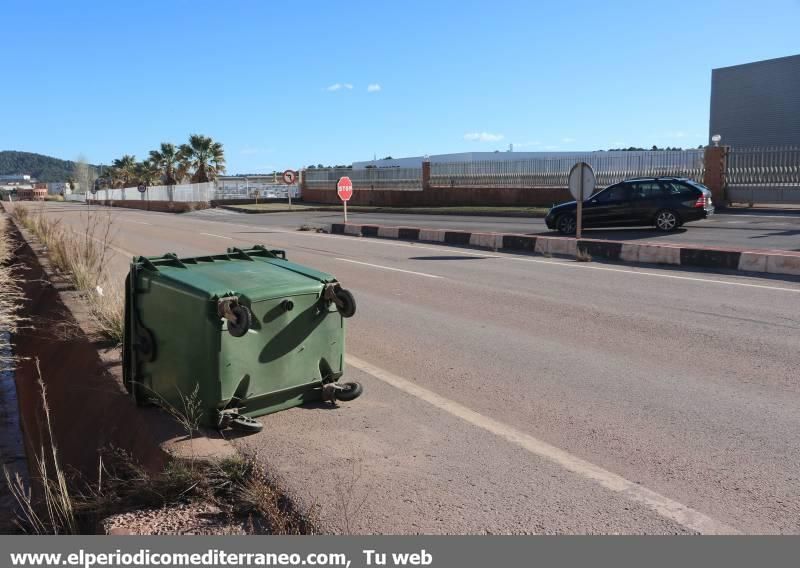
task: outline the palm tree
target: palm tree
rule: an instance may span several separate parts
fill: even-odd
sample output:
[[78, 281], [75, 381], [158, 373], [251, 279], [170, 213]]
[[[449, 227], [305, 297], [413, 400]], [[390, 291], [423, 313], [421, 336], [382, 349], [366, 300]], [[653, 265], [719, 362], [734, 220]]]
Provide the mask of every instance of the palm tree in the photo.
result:
[[189, 137], [189, 143], [181, 145], [179, 150], [181, 155], [179, 173], [185, 175], [191, 173], [191, 182], [196, 183], [209, 182], [225, 171], [225, 161], [223, 148], [221, 143], [213, 141], [210, 137], [194, 134]]
[[182, 153], [171, 143], [166, 143], [162, 142], [159, 150], [151, 150], [149, 161], [159, 169], [165, 185], [175, 185], [180, 181], [178, 172]]
[[122, 186], [121, 175], [118, 169], [112, 166], [105, 167], [103, 178], [108, 188], [114, 188]]
[[156, 164], [150, 160], [145, 160], [135, 165], [135, 171], [136, 177], [139, 183], [148, 186], [157, 185], [160, 180], [161, 182], [162, 173], [161, 168]]
[[115, 179], [122, 183], [122, 187], [128, 187], [133, 179], [134, 180], [136, 176], [136, 168], [137, 164], [134, 155], [124, 155], [122, 158], [113, 160], [112, 165], [112, 179]]

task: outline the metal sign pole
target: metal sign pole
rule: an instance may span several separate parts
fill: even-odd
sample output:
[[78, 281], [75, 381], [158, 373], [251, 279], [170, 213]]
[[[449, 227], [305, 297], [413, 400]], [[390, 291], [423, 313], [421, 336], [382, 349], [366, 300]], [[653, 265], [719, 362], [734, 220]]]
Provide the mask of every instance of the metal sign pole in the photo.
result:
[[584, 169], [585, 165], [581, 164], [580, 169], [579, 198], [577, 201], [577, 215], [576, 236], [577, 240], [581, 238], [582, 230], [582, 214], [584, 194]]
[[347, 201], [344, 201], [344, 223], [347, 224]]

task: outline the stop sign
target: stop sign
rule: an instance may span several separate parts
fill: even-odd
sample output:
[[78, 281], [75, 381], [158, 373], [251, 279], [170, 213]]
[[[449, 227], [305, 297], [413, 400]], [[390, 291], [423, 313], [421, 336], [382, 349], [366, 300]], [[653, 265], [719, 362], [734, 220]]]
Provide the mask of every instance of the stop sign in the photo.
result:
[[352, 182], [348, 176], [342, 176], [337, 183], [337, 193], [341, 200], [345, 202], [349, 200], [352, 196], [353, 192], [353, 186]]

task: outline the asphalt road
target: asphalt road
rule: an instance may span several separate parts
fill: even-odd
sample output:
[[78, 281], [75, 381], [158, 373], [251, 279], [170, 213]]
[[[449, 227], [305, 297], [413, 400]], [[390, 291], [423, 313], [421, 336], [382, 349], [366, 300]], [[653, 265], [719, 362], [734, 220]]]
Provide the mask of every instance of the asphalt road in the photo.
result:
[[[268, 216], [209, 219], [210, 215], [174, 215], [105, 208], [97, 215], [111, 214], [117, 234], [111, 268], [121, 281], [131, 255], [173, 251], [183, 255], [221, 251], [229, 246], [262, 243], [287, 250], [289, 259], [333, 273], [357, 297], [358, 313], [348, 322], [346, 379], [362, 381], [366, 394], [350, 403], [294, 409], [265, 417], [263, 433], [233, 440], [241, 450], [254, 453], [303, 507], [315, 509], [323, 528], [341, 533], [800, 533], [800, 282], [488, 253], [465, 249], [303, 232], [259, 225]], [[78, 228], [87, 222], [83, 207], [47, 204], [46, 212]]]
[[[764, 249], [800, 250], [800, 211], [784, 211], [773, 213], [761, 210], [745, 211], [729, 210], [725, 213], [719, 213], [706, 220], [690, 223], [672, 233], [663, 234], [649, 228], [587, 229], [584, 236], [591, 238], [631, 241], [654, 241], [698, 244], [705, 246]], [[409, 214], [352, 213], [347, 215], [351, 222], [392, 226], [430, 227], [481, 232], [503, 232], [529, 234], [559, 235], [548, 230], [542, 218], [527, 218]], [[220, 209], [213, 209], [188, 214], [203, 219], [229, 219], [239, 223], [257, 226], [297, 227], [304, 223], [328, 224], [342, 221], [342, 213], [327, 212], [246, 214]]]

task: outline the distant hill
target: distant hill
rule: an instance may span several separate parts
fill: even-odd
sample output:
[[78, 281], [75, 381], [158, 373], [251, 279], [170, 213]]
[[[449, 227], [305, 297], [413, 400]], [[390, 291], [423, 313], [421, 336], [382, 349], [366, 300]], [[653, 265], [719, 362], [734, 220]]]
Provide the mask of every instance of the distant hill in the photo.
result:
[[[61, 182], [74, 175], [75, 162], [34, 153], [11, 151], [0, 151], [0, 175], [28, 174], [42, 182]], [[91, 166], [95, 171], [97, 166]]]

